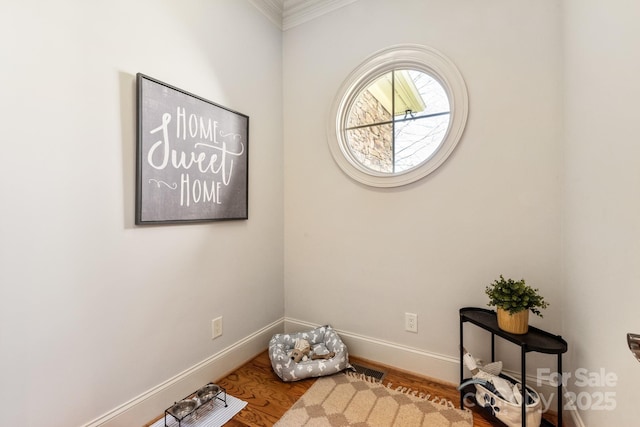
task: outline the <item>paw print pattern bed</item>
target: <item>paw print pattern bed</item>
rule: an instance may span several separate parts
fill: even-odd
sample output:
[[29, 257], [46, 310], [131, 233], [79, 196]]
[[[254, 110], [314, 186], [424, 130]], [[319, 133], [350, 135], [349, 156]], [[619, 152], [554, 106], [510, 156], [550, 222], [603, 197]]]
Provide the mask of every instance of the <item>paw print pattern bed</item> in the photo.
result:
[[[275, 334], [269, 342], [269, 355], [274, 372], [285, 382], [290, 382], [312, 377], [317, 377], [334, 374], [350, 367], [347, 348], [333, 328], [329, 325], [325, 325], [306, 332], [301, 332], [289, 334]], [[308, 360], [295, 363], [290, 356], [297, 339], [304, 339], [309, 342], [312, 352], [320, 355], [334, 352], [335, 356], [329, 359]]]

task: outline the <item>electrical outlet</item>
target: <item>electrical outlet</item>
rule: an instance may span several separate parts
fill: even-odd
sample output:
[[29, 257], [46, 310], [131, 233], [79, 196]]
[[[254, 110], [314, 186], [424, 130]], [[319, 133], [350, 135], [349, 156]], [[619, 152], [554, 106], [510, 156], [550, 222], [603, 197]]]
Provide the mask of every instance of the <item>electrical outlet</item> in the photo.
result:
[[417, 314], [413, 313], [405, 313], [405, 330], [411, 332], [417, 333], [418, 331], [418, 318]]
[[222, 322], [223, 320], [222, 316], [212, 320], [212, 339], [216, 339], [216, 338], [221, 336], [223, 332], [223, 326]]

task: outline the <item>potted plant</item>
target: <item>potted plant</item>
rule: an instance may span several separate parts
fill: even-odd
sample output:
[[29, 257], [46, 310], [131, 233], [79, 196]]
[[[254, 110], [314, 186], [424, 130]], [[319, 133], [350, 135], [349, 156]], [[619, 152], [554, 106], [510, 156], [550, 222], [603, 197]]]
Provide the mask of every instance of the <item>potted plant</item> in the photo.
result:
[[506, 279], [501, 275], [492, 284], [486, 287], [485, 292], [489, 297], [489, 306], [496, 306], [498, 325], [501, 329], [514, 334], [525, 334], [528, 330], [528, 321], [529, 311], [543, 318], [540, 310], [547, 308], [548, 304], [538, 292], [538, 290], [526, 285], [525, 280], [514, 281], [513, 279]]

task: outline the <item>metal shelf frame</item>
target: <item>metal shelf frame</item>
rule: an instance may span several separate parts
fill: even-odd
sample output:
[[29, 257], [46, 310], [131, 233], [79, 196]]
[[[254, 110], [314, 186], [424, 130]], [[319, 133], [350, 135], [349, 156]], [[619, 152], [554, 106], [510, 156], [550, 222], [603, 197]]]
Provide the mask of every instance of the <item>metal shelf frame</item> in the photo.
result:
[[[499, 328], [497, 322], [497, 316], [495, 311], [482, 308], [470, 307], [460, 308], [460, 379], [461, 385], [464, 380], [463, 348], [464, 344], [464, 324], [468, 322], [491, 333], [491, 361], [495, 362], [495, 337], [497, 336], [519, 346], [521, 350], [521, 374], [522, 388], [526, 390], [526, 352], [536, 352], [557, 355], [557, 371], [559, 376], [557, 402], [558, 427], [562, 427], [562, 354], [566, 352], [568, 347], [567, 342], [559, 335], [555, 335], [540, 329], [529, 326], [528, 333], [520, 335], [508, 333]], [[523, 399], [522, 408], [522, 426], [526, 427], [526, 405]], [[465, 390], [461, 390], [460, 397], [460, 406], [463, 407], [464, 402]]]

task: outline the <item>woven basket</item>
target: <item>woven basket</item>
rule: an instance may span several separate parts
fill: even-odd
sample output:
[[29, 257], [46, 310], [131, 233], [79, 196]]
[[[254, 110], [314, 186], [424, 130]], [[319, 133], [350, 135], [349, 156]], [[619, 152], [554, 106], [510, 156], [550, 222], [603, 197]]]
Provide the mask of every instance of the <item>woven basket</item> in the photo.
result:
[[499, 328], [507, 332], [514, 334], [526, 334], [528, 331], [529, 310], [527, 309], [521, 311], [514, 314], [509, 313], [508, 311], [498, 307], [497, 310], [497, 319]]

